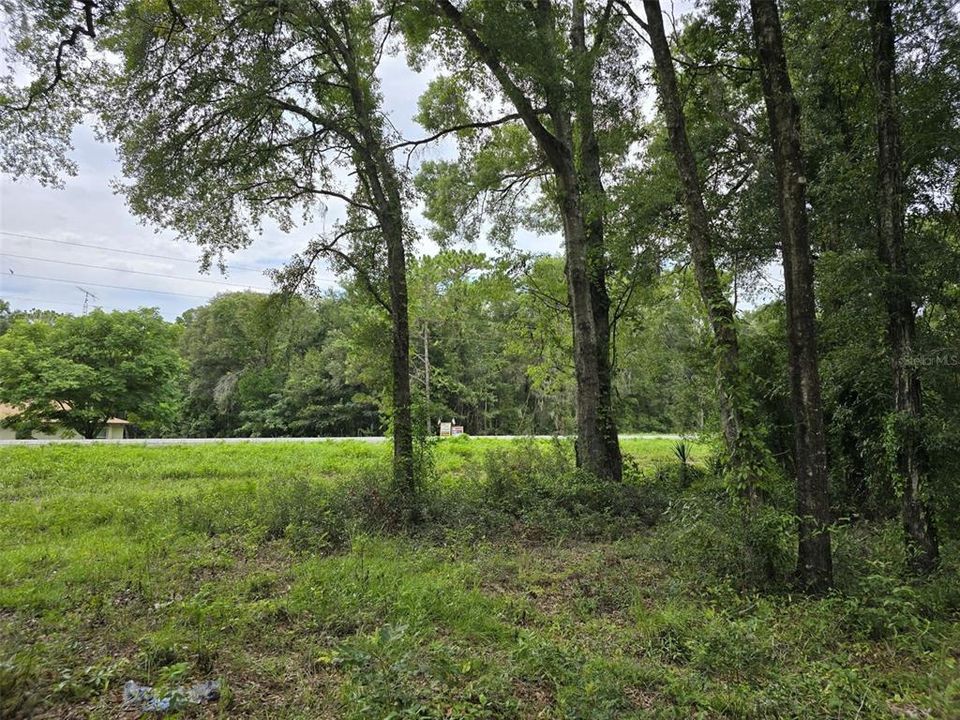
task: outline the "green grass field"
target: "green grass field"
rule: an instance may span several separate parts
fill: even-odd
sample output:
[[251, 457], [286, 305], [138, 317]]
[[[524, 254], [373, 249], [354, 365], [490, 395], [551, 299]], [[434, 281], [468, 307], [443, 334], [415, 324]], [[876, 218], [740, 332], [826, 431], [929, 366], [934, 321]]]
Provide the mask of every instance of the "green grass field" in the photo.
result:
[[[389, 524], [389, 498], [377, 483], [386, 468], [389, 446], [358, 443], [139, 447], [61, 446], [0, 449], [0, 717], [133, 717], [120, 706], [122, 684], [127, 678], [160, 686], [218, 677], [225, 687], [220, 702], [183, 711], [187, 716], [281, 718], [675, 718], [705, 717], [960, 718], [960, 592], [955, 549], [947, 548], [944, 568], [931, 580], [914, 586], [898, 579], [896, 527], [843, 528], [836, 535], [839, 590], [826, 598], [804, 599], [777, 584], [760, 592], [750, 586], [750, 560], [737, 551], [738, 523], [714, 509], [724, 504], [702, 471], [691, 486], [675, 490], [672, 440], [629, 440], [631, 502], [657, 507], [638, 522], [587, 485], [572, 491], [521, 488], [528, 468], [569, 461], [569, 448], [458, 438], [435, 447], [427, 518], [414, 530], [399, 531]], [[693, 445], [694, 461], [705, 462], [708, 448]]]

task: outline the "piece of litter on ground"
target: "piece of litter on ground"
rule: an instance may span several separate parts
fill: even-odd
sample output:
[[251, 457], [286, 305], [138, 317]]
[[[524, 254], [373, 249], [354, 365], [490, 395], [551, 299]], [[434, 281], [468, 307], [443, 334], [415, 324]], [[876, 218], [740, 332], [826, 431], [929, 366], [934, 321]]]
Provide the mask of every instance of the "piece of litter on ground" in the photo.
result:
[[123, 704], [128, 707], [138, 709], [145, 712], [166, 712], [179, 709], [188, 704], [199, 704], [218, 700], [220, 696], [220, 682], [216, 680], [199, 682], [189, 686], [180, 686], [164, 692], [159, 697], [152, 686], [142, 685], [132, 680], [125, 682], [123, 690]]

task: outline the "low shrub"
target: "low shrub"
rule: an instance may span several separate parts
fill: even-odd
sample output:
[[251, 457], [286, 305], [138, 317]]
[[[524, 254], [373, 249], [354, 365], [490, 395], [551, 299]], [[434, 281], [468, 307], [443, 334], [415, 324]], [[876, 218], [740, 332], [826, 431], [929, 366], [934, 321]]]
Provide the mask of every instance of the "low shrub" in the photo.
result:
[[512, 717], [517, 715], [517, 702], [511, 695], [512, 688], [502, 669], [489, 665], [476, 655], [463, 653], [456, 645], [439, 642], [427, 642], [416, 632], [402, 625], [384, 625], [369, 635], [358, 635], [342, 643], [335, 653], [325, 660], [347, 676], [341, 691], [342, 716], [346, 718], [464, 718]]
[[20, 653], [10, 657], [0, 660], [0, 717], [14, 719], [32, 717], [35, 708], [39, 705], [42, 698], [40, 688], [40, 683], [35, 671], [34, 658], [26, 653]]
[[389, 468], [381, 463], [363, 464], [350, 475], [335, 484], [308, 478], [280, 478], [254, 486], [204, 490], [191, 498], [178, 497], [174, 500], [177, 520], [181, 527], [210, 536], [241, 533], [260, 543], [285, 538], [295, 550], [317, 552], [342, 548], [356, 531], [396, 529], [403, 525], [402, 504], [391, 487]]
[[905, 583], [893, 571], [891, 564], [880, 560], [870, 562], [871, 571], [861, 578], [855, 595], [846, 595], [837, 597], [838, 616], [842, 618], [841, 624], [849, 636], [855, 639], [875, 641], [894, 639], [906, 633], [915, 638], [929, 631], [930, 623], [920, 610], [917, 589]]
[[356, 532], [411, 532], [435, 536], [485, 537], [513, 532], [529, 539], [554, 537], [619, 538], [666, 517], [676, 530], [675, 539], [691, 566], [698, 566], [716, 549], [717, 575], [738, 578], [739, 585], [755, 585], [781, 573], [783, 560], [782, 517], [767, 510], [758, 511], [750, 524], [725, 506], [729, 504], [720, 482], [712, 482], [709, 472], [689, 464], [667, 463], [642, 469], [627, 457], [622, 482], [609, 482], [577, 469], [571, 442], [557, 440], [548, 444], [531, 440], [493, 448], [484, 453], [480, 470], [456, 483], [441, 483], [431, 469], [431, 448], [425, 444], [417, 459], [420, 476], [416, 514], [410, 513], [410, 500], [400, 496], [392, 486], [390, 465], [383, 461], [367, 461], [333, 484], [323, 478], [283, 477], [258, 484], [213, 486], [189, 498], [175, 498], [175, 515], [181, 527], [210, 536], [241, 533], [258, 543], [284, 539], [297, 551], [319, 552], [340, 550]]
[[461, 483], [459, 489], [444, 488], [433, 494], [432, 517], [448, 527], [470, 527], [485, 535], [514, 529], [529, 537], [567, 536], [593, 538], [622, 536], [639, 527], [652, 524], [666, 505], [660, 496], [657, 484], [645, 478], [636, 466], [629, 466], [622, 482], [617, 483], [596, 478], [576, 468], [571, 443], [558, 440], [548, 444], [531, 441], [490, 450], [484, 455], [482, 475], [471, 483]]
[[769, 590], [786, 587], [794, 566], [794, 524], [792, 516], [771, 506], [764, 506], [748, 509], [730, 501], [727, 497], [687, 493], [670, 505], [663, 515], [664, 523], [655, 540], [659, 556], [671, 565], [682, 578], [695, 588], [707, 589], [719, 585], [728, 585], [739, 591], [762, 589]]
[[455, 483], [440, 483], [432, 469], [432, 448], [426, 443], [418, 452], [419, 487], [416, 513], [411, 513], [409, 499], [400, 496], [392, 486], [390, 466], [382, 461], [363, 463], [335, 483], [308, 477], [283, 477], [259, 484], [212, 486], [188, 498], [175, 498], [175, 516], [180, 527], [209, 536], [241, 533], [259, 543], [285, 538], [294, 550], [316, 552], [339, 550], [358, 532], [412, 532], [429, 535], [486, 537], [514, 532], [531, 539], [551, 537], [616, 538], [654, 523], [669, 505], [668, 500], [684, 484], [703, 477], [702, 470], [665, 465], [643, 471], [627, 457], [623, 481], [614, 483], [593, 477], [576, 468], [571, 442], [542, 443], [530, 440], [488, 450], [476, 475]]

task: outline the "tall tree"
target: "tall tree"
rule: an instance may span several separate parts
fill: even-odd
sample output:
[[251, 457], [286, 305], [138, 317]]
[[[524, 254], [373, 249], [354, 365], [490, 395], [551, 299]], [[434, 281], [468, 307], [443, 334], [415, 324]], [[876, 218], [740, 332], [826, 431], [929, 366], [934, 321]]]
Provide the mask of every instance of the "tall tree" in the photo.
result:
[[[109, 135], [120, 143], [125, 173], [133, 181], [125, 188], [132, 210], [159, 226], [169, 227], [204, 246], [207, 259], [249, 244], [267, 218], [286, 229], [327, 202], [344, 202], [348, 218], [312, 243], [284, 277], [300, 284], [319, 258], [328, 258], [340, 270], [356, 272], [380, 305], [391, 315], [394, 475], [396, 487], [409, 497], [415, 489], [410, 392], [405, 243], [410, 239], [404, 215], [402, 183], [394, 161], [376, 73], [391, 26], [391, 7], [382, 13], [372, 2], [331, 1], [277, 4], [248, 0], [230, 4], [158, 5], [143, 0], [98, 4], [85, 0], [47, 14], [28, 3], [20, 4], [17, 37], [23, 61], [35, 68], [39, 79], [27, 88], [5, 88], [4, 136], [32, 118], [37, 122], [29, 139], [0, 155], [14, 169], [44, 176], [52, 162], [35, 160], [26, 146], [41, 148], [40, 159], [64, 158], [71, 121], [78, 121], [77, 108], [98, 112]], [[120, 54], [122, 63], [99, 62], [103, 50]], [[40, 123], [50, 114], [57, 122]]]
[[568, 9], [548, 0], [536, 3], [472, 2], [459, 6], [448, 0], [423, 0], [415, 5], [425, 11], [430, 11], [461, 39], [471, 56], [483, 64], [515, 112], [511, 119], [519, 119], [533, 138], [554, 180], [554, 201], [561, 220], [565, 252], [565, 268], [572, 321], [576, 393], [577, 458], [580, 466], [594, 475], [618, 481], [623, 474], [613, 402], [610, 350], [610, 298], [607, 287], [607, 262], [604, 239], [606, 204], [600, 143], [596, 123], [598, 60], [603, 54], [609, 33], [612, 2], [607, 2], [589, 27], [585, 0], [574, 0]]
[[775, 0], [751, 0], [750, 7], [776, 172], [781, 226], [791, 394], [794, 423], [799, 539], [797, 574], [802, 585], [810, 591], [821, 592], [831, 586], [833, 577], [830, 533], [831, 515], [829, 500], [827, 459], [817, 353], [813, 266], [807, 224], [806, 178], [804, 172], [800, 137], [800, 114], [789, 77], [778, 8]]
[[909, 561], [914, 571], [927, 572], [937, 565], [938, 547], [932, 515], [926, 501], [927, 465], [923, 447], [921, 385], [916, 366], [911, 362], [916, 342], [916, 332], [909, 265], [904, 239], [904, 220], [905, 208], [896, 70], [895, 33], [891, 0], [872, 0], [870, 10], [874, 81], [876, 86], [877, 118], [880, 256], [888, 271], [888, 284], [885, 291], [889, 321], [888, 332], [894, 380], [894, 399], [893, 436], [896, 472], [901, 486], [902, 516]]
[[766, 464], [765, 451], [761, 443], [754, 441], [753, 429], [746, 409], [739, 355], [739, 344], [733, 305], [725, 294], [714, 256], [711, 223], [704, 201], [701, 181], [696, 159], [687, 136], [686, 121], [672, 56], [665, 32], [659, 0], [644, 0], [646, 26], [654, 56], [658, 89], [671, 147], [681, 182], [687, 218], [687, 233], [694, 274], [713, 334], [717, 357], [717, 383], [722, 431], [728, 453], [731, 473], [740, 491], [751, 501], [755, 501], [762, 471]]
[[169, 425], [178, 413], [181, 361], [176, 351], [176, 332], [153, 308], [136, 311], [106, 313], [97, 309], [84, 316], [59, 315], [51, 319], [16, 319], [0, 340], [0, 401], [14, 406], [21, 411], [8, 421], [23, 430], [50, 429], [53, 424], [72, 429], [86, 438], [95, 438], [111, 417], [117, 416], [144, 423], [154, 423], [158, 426]]
[[[291, 213], [330, 200], [345, 202], [348, 217], [330, 233], [315, 240], [280, 279], [295, 285], [311, 273], [318, 258], [327, 257], [339, 270], [356, 272], [375, 299], [391, 316], [391, 356], [394, 485], [409, 499], [415, 490], [409, 363], [409, 338], [406, 279], [406, 232], [401, 182], [393, 160], [376, 75], [389, 19], [371, 4], [331, 0], [322, 3], [269, 6], [246, 1], [217, 13], [189, 15], [171, 32], [131, 25], [124, 31], [125, 51], [135, 72], [125, 72], [117, 79], [124, 110], [103, 109], [112, 133], [121, 141], [126, 174], [134, 181], [127, 191], [132, 207], [158, 224], [169, 225], [215, 250], [245, 244], [262, 217], [272, 217], [283, 225], [292, 223]], [[357, 181], [351, 186], [337, 179], [337, 172], [355, 172]]]

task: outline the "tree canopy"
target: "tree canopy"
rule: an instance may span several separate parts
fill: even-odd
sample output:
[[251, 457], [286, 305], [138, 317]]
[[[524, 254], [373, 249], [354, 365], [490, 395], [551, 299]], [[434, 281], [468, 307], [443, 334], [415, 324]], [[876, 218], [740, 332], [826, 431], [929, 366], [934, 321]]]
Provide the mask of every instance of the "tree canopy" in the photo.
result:
[[106, 313], [98, 309], [82, 317], [61, 315], [51, 319], [16, 319], [0, 337], [0, 401], [14, 406], [20, 412], [5, 421], [23, 432], [55, 429], [55, 425], [74, 430], [86, 438], [94, 438], [112, 417], [127, 419], [147, 428], [169, 426], [175, 421], [179, 406], [180, 358], [174, 346], [177, 329], [164, 322], [156, 310]]

